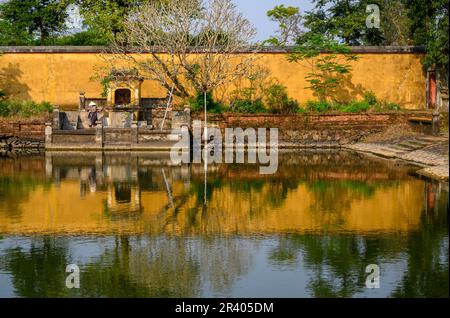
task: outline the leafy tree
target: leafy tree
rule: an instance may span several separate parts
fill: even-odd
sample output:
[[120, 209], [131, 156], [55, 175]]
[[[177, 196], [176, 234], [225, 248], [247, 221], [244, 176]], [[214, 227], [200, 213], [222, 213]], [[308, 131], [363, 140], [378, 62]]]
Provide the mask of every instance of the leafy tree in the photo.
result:
[[[342, 40], [349, 45], [406, 45], [410, 43], [409, 30], [409, 21], [405, 5], [402, 0], [350, 0], [346, 1], [338, 0], [314, 0], [315, 6], [313, 10], [306, 13], [304, 17], [304, 26], [308, 29], [310, 34], [321, 33]], [[366, 24], [366, 20], [368, 16], [366, 9], [369, 4], [373, 4], [378, 5], [380, 12], [380, 28], [367, 28]]]
[[411, 38], [409, 32], [410, 24], [410, 20], [407, 14], [407, 9], [404, 3], [400, 0], [382, 0], [378, 2], [380, 2], [381, 6], [380, 10], [381, 18], [381, 28], [383, 35], [384, 40], [382, 44], [385, 45], [407, 45], [411, 44]]
[[[84, 19], [85, 24], [91, 29], [96, 30], [105, 35], [111, 40], [117, 38], [118, 34], [123, 31], [123, 22], [131, 11], [138, 6], [151, 1], [149, 0], [75, 0], [75, 3], [80, 7], [80, 13]], [[156, 2], [160, 0], [152, 0]]]
[[309, 29], [309, 34], [323, 34], [331, 38], [342, 39], [347, 45], [380, 45], [383, 41], [383, 35], [381, 29], [366, 27], [366, 19], [367, 17], [366, 8], [368, 4], [378, 4], [382, 1], [374, 0], [367, 1], [365, 0], [312, 0], [315, 5], [314, 10], [307, 12], [304, 17], [305, 21], [304, 26]]
[[424, 63], [425, 68], [436, 64], [443, 66], [447, 71], [447, 78], [448, 76], [449, 42], [449, 26], [448, 1], [442, 0], [403, 0], [407, 9], [408, 16], [411, 22], [410, 27], [410, 34], [415, 45], [425, 45], [427, 53]]
[[45, 43], [47, 39], [54, 35], [64, 31], [66, 19], [68, 15], [67, 10], [70, 1], [62, 0], [10, 0], [0, 5], [0, 17], [2, 21], [0, 21], [0, 40], [6, 44], [27, 44], [31, 40], [37, 38], [39, 44]]
[[[311, 69], [306, 78], [310, 85], [308, 88], [312, 89], [321, 102], [333, 98], [337, 88], [344, 78], [345, 74], [351, 73], [351, 62], [357, 59], [348, 46], [340, 43], [333, 39], [325, 35], [319, 34], [313, 34], [299, 39], [299, 43], [288, 57], [289, 62], [305, 62]], [[328, 54], [320, 54], [325, 52]]]
[[290, 6], [286, 7], [283, 5], [279, 5], [274, 7], [274, 9], [268, 11], [267, 16], [273, 21], [278, 23], [279, 27], [278, 34], [265, 41], [266, 43], [274, 45], [285, 45], [295, 41], [297, 37], [301, 36], [301, 22], [302, 18], [299, 11], [299, 8]]
[[25, 30], [21, 30], [16, 27], [11, 23], [7, 21], [2, 20], [0, 11], [0, 45], [6, 45], [4, 46], [13, 45], [26, 45], [32, 43], [32, 36]]

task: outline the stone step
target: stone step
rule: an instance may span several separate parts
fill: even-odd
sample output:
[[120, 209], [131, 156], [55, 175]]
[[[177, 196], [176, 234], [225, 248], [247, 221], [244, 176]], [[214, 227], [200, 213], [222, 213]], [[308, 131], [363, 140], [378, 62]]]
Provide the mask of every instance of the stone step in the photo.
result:
[[422, 148], [422, 147], [416, 145], [412, 145], [405, 142], [406, 143], [401, 143], [393, 145], [392, 147], [398, 149], [403, 150], [410, 151]]
[[427, 146], [433, 143], [431, 143], [431, 142], [415, 140], [410, 140], [406, 142], [408, 143], [406, 144], [412, 144], [410, 145], [417, 146], [418, 148], [422, 148]]
[[415, 138], [416, 140], [426, 142], [432, 143], [436, 142], [445, 141], [449, 139], [445, 137], [429, 136], [419, 136]]

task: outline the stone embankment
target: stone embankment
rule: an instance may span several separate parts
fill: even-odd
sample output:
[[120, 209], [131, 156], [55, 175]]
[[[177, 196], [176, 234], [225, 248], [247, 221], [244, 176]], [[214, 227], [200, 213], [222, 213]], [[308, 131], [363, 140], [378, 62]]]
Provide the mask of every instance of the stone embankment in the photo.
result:
[[345, 148], [360, 152], [372, 154], [386, 158], [405, 161], [412, 163], [421, 167], [416, 173], [430, 178], [449, 182], [449, 138], [448, 133], [436, 136], [412, 135], [367, 142], [360, 142], [346, 146]]
[[44, 132], [45, 128], [45, 118], [42, 119], [0, 120], [0, 150], [23, 149], [45, 148], [44, 138], [45, 139]]

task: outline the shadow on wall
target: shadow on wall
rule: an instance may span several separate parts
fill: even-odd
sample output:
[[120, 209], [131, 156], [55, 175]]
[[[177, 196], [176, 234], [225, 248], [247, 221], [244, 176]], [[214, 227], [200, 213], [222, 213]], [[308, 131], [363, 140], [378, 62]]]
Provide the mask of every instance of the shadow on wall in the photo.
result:
[[346, 74], [343, 78], [339, 86], [336, 90], [335, 99], [340, 102], [344, 103], [362, 99], [366, 91], [361, 84], [355, 85], [352, 81], [352, 74]]
[[5, 68], [0, 69], [0, 89], [4, 90], [9, 98], [16, 100], [31, 100], [31, 96], [29, 94], [30, 89], [28, 85], [21, 82], [21, 77], [23, 73], [20, 69], [18, 64], [9, 63]]

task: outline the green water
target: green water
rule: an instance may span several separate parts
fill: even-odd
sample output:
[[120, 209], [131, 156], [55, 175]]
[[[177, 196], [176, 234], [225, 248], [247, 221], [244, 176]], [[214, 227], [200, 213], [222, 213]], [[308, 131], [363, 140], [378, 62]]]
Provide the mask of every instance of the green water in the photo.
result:
[[[130, 154], [69, 153], [0, 157], [0, 297], [448, 297], [448, 184], [428, 181], [417, 178], [412, 167], [367, 158], [357, 154], [341, 152], [299, 152], [280, 154], [278, 172], [273, 175], [258, 175], [259, 166], [254, 164], [223, 164], [210, 166], [206, 174], [202, 165], [171, 166], [167, 155], [150, 153]], [[80, 270], [80, 289], [70, 289], [66, 286], [67, 264], [76, 264]], [[379, 288], [368, 288], [366, 267], [373, 263], [379, 267]]]

